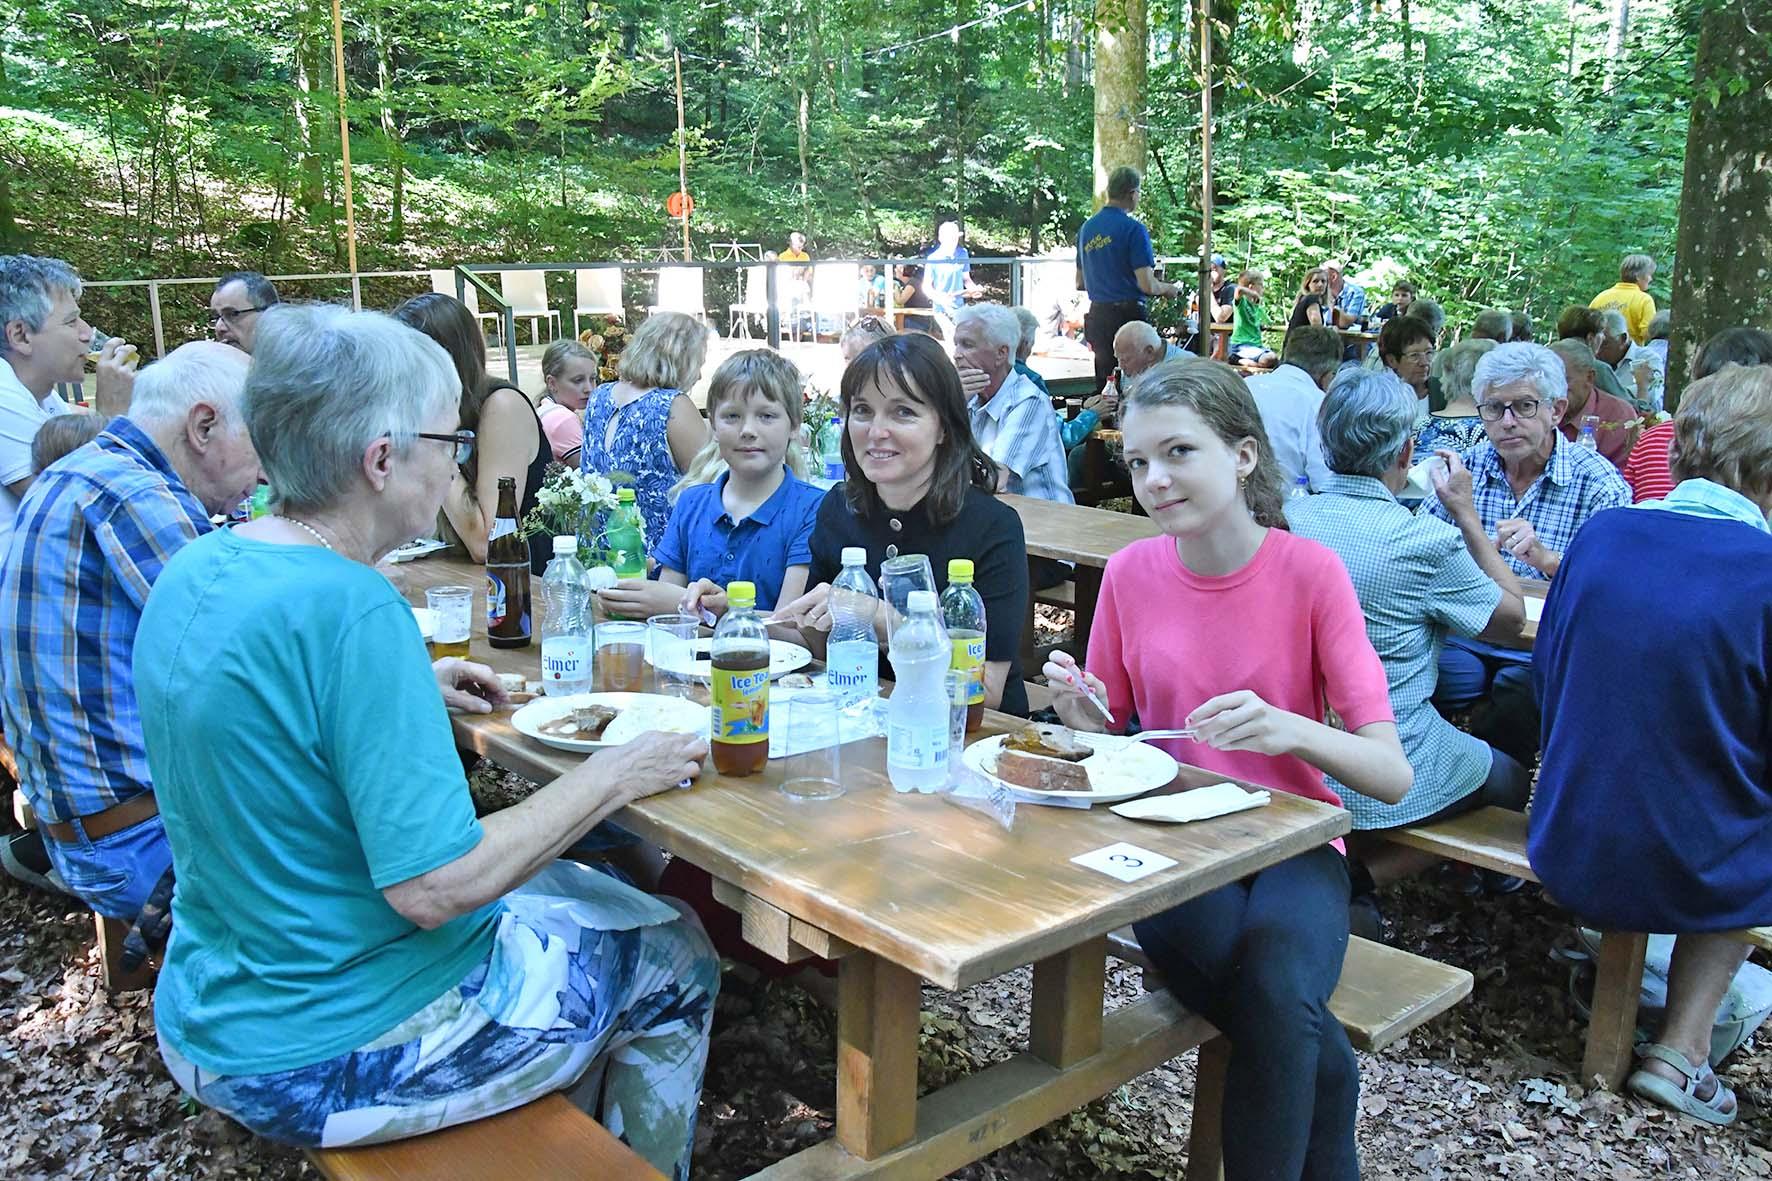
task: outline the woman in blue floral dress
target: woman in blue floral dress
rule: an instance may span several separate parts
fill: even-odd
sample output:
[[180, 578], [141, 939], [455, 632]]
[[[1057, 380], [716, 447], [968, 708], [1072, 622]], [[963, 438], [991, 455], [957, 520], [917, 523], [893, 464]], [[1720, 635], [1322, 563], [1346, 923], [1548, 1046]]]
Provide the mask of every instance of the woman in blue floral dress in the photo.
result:
[[633, 485], [643, 521], [648, 554], [659, 544], [670, 515], [669, 492], [709, 437], [707, 426], [686, 393], [698, 380], [706, 355], [707, 331], [700, 322], [684, 313], [656, 312], [643, 322], [618, 360], [619, 380], [598, 386], [586, 404], [581, 470], [600, 473], [619, 485]]
[[1448, 449], [1462, 454], [1488, 439], [1471, 392], [1471, 385], [1477, 361], [1497, 345], [1493, 340], [1471, 338], [1460, 342], [1439, 356], [1434, 365], [1435, 375], [1445, 398], [1445, 407], [1433, 413], [1416, 429], [1415, 452], [1418, 459], [1429, 458], [1438, 449]]

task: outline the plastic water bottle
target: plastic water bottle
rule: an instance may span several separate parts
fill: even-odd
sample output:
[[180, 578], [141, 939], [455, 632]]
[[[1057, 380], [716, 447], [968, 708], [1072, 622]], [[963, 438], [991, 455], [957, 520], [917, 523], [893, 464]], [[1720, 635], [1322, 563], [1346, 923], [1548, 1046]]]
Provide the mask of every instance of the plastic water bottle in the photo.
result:
[[1306, 498], [1311, 495], [1308, 476], [1300, 475], [1295, 480], [1287, 495], [1288, 500], [1294, 500]]
[[950, 642], [937, 610], [937, 595], [929, 590], [910, 591], [906, 619], [893, 630], [889, 653], [896, 685], [887, 707], [887, 760], [889, 777], [896, 791], [933, 793], [946, 782], [949, 750], [949, 706], [945, 683], [951, 655]]
[[968, 683], [965, 731], [976, 731], [982, 723], [985, 698], [984, 675], [986, 631], [986, 618], [983, 599], [974, 587], [974, 563], [969, 559], [950, 559], [948, 567], [948, 585], [940, 597], [941, 612], [952, 646], [950, 668], [964, 674]]
[[866, 569], [867, 551], [860, 547], [845, 547], [841, 554], [842, 570], [832, 584], [829, 603], [833, 626], [827, 646], [826, 665], [826, 686], [838, 695], [844, 706], [875, 698], [878, 693], [878, 647], [873, 623], [879, 602], [878, 592]]
[[605, 534], [605, 540], [610, 562], [619, 579], [642, 578], [646, 576], [646, 559], [644, 535], [635, 502], [635, 494], [632, 488], [618, 489], [618, 504], [611, 514]]
[[542, 581], [541, 674], [544, 692], [551, 695], [567, 695], [590, 691], [593, 666], [593, 630], [588, 573], [577, 559], [578, 540], [576, 536], [558, 536], [553, 539], [554, 557], [546, 568]]
[[1597, 415], [1588, 415], [1583, 417], [1575, 445], [1591, 451], [1598, 452], [1597, 432], [1600, 420]]
[[819, 436], [819, 458], [823, 466], [823, 473], [826, 479], [839, 482], [846, 478], [841, 447], [843, 425], [841, 418], [833, 416]]

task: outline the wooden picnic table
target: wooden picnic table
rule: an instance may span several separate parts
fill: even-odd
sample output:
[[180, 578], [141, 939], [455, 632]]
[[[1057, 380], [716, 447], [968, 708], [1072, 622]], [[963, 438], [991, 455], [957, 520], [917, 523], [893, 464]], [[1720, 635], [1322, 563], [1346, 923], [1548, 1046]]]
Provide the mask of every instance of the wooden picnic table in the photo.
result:
[[1520, 579], [1522, 593], [1525, 599], [1528, 616], [1522, 628], [1521, 639], [1528, 648], [1535, 644], [1539, 621], [1531, 616], [1534, 610], [1541, 610], [1550, 587], [1549, 581], [1537, 579]]
[[[1212, 323], [1208, 329], [1214, 334], [1210, 358], [1224, 361], [1228, 355], [1228, 338], [1234, 330], [1234, 323]], [[1376, 343], [1380, 334], [1348, 327], [1337, 329], [1346, 345]], [[1263, 325], [1262, 331], [1284, 333], [1288, 330], [1284, 322], [1271, 321]]]
[[[743, 779], [707, 772], [692, 789], [639, 800], [616, 815], [622, 826], [714, 875], [717, 897], [740, 910], [746, 939], [787, 961], [815, 954], [839, 959], [836, 1137], [763, 1170], [763, 1178], [925, 1177], [948, 1173], [1109, 1091], [1211, 1035], [1197, 1016], [1178, 1022], [1168, 997], [1154, 993], [1103, 1016], [1107, 933], [1336, 838], [1350, 828], [1345, 811], [1276, 791], [1268, 806], [1196, 825], [1141, 825], [1105, 810], [1021, 806], [1013, 830], [937, 796], [896, 793], [886, 780], [883, 740], [875, 738], [844, 747], [845, 796], [809, 805], [780, 793], [780, 765]], [[919, 1000], [922, 982], [957, 990], [1028, 964], [1034, 965], [1029, 1048], [1009, 1060], [918, 1099]], [[523, 737], [504, 713], [452, 717], [457, 743], [543, 784], [583, 761]], [[1128, 884], [1073, 863], [1070, 858], [1120, 842], [1173, 859], [1176, 864]], [[424, 586], [484, 584], [482, 569], [456, 558], [436, 556], [406, 565], [407, 595], [420, 602]], [[538, 674], [538, 649], [491, 650], [479, 615], [470, 654], [501, 672]], [[1221, 775], [1185, 767], [1170, 790], [1222, 780]], [[986, 734], [1014, 728], [1018, 719], [987, 713]]]
[[1029, 556], [1050, 558], [1074, 563], [1074, 609], [1077, 657], [1083, 656], [1099, 596], [1103, 571], [1108, 558], [1134, 541], [1160, 535], [1161, 531], [1148, 517], [1004, 493], [1000, 498], [1016, 510], [1021, 519]]

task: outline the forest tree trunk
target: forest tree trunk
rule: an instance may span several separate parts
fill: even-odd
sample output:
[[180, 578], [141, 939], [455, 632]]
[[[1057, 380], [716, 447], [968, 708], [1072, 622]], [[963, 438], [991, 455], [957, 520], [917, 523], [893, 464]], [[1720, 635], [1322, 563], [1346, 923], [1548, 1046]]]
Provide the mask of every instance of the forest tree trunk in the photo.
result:
[[1723, 328], [1739, 325], [1772, 328], [1772, 204], [1772, 0], [1723, 0], [1702, 12], [1696, 61], [1672, 289], [1673, 329], [1667, 362], [1667, 407], [1675, 409], [1695, 346]]
[[396, 244], [404, 243], [404, 155], [402, 132], [393, 111], [391, 98], [394, 78], [393, 48], [379, 19], [374, 30], [378, 46], [377, 75], [380, 122], [389, 164], [391, 184], [389, 230], [389, 243]]
[[1606, 78], [1605, 93], [1612, 93], [1622, 66], [1629, 29], [1630, 13], [1629, 0], [1612, 0], [1612, 15], [1607, 47]]
[[1148, 31], [1145, 0], [1095, 0], [1094, 136], [1093, 183], [1095, 208], [1100, 208], [1106, 201], [1107, 177], [1116, 167], [1132, 166], [1142, 173], [1146, 165], [1147, 146], [1145, 120], [1146, 62]]
[[321, 138], [316, 131], [318, 112], [317, 92], [322, 80], [317, 47], [312, 35], [305, 30], [298, 35], [295, 53], [296, 79], [297, 84], [294, 108], [300, 145], [300, 181], [297, 197], [297, 208], [310, 213], [324, 202], [325, 163], [322, 157]]

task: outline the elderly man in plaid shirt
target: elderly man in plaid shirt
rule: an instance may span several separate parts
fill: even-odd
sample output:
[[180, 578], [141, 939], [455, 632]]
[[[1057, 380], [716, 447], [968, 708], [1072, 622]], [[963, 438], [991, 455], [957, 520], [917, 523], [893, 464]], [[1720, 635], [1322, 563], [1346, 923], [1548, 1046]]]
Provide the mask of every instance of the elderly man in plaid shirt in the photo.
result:
[[[1432, 476], [1436, 495], [1426, 510], [1468, 532], [1477, 528], [1496, 546], [1510, 569], [1522, 579], [1549, 580], [1555, 575], [1564, 552], [1584, 522], [1605, 509], [1630, 505], [1632, 494], [1615, 467], [1602, 456], [1569, 443], [1557, 429], [1567, 408], [1566, 370], [1557, 354], [1537, 344], [1509, 343], [1491, 350], [1477, 364], [1471, 387], [1489, 441], [1462, 454], [1441, 450], [1447, 469]], [[1530, 768], [1539, 746], [1539, 710], [1530, 682], [1531, 651], [1453, 636], [1442, 651], [1435, 704], [1445, 712], [1475, 707], [1471, 731]]]
[[[1068, 481], [1067, 457], [1050, 399], [1013, 367], [1020, 336], [1020, 324], [1011, 309], [991, 302], [962, 309], [955, 327], [954, 358], [968, 396], [968, 411], [975, 441], [1002, 469], [999, 490], [1070, 504], [1075, 502]], [[1040, 559], [1030, 565], [1034, 591], [1056, 585], [1069, 577], [1069, 564]]]
[[135, 635], [149, 590], [171, 556], [211, 527], [210, 516], [236, 507], [258, 482], [259, 463], [238, 406], [249, 360], [242, 351], [217, 342], [195, 342], [140, 370], [128, 416], [112, 419], [98, 438], [38, 475], [19, 505], [0, 583], [0, 678], [5, 728], [14, 743], [21, 786], [38, 819], [51, 864], [70, 890], [102, 915], [132, 923], [172, 864], [153, 794], [135, 696], [132, 663]]

